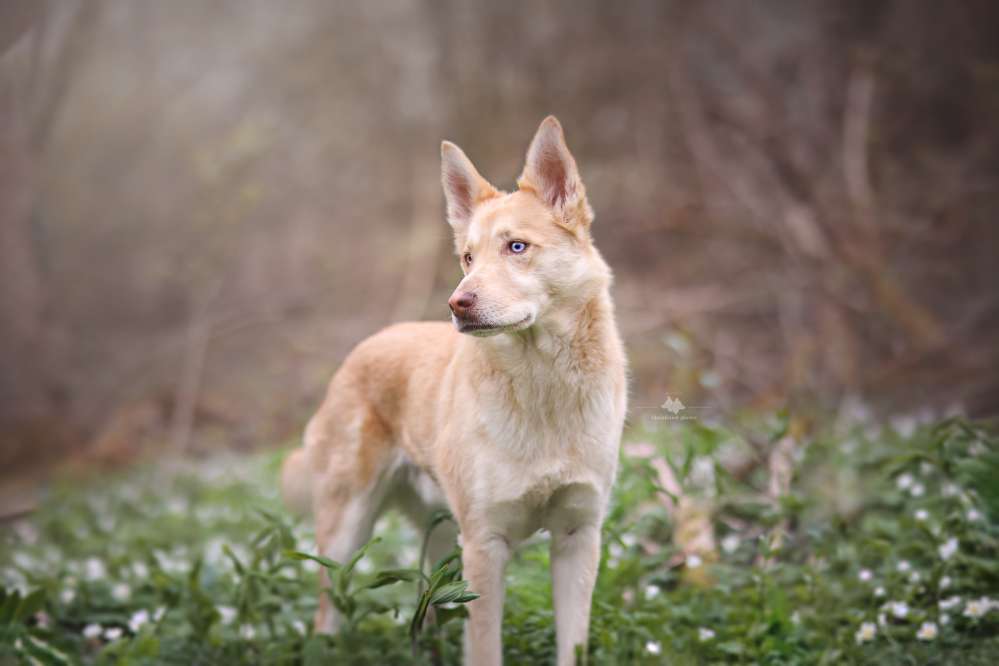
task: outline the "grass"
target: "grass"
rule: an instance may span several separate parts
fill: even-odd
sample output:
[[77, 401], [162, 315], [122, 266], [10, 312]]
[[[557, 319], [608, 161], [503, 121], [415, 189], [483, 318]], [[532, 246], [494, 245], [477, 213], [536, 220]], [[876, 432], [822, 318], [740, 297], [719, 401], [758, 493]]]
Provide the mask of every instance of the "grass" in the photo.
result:
[[[709, 517], [720, 549], [695, 558], [678, 551], [655, 471], [647, 459], [625, 457], [607, 522], [587, 659], [589, 664], [863, 664], [994, 664], [999, 656], [999, 584], [999, 438], [986, 427], [955, 419], [922, 426], [835, 425], [815, 435], [795, 454], [790, 491], [775, 503], [766, 494], [766, 465], [738, 480], [720, 462], [755, 456], [753, 442], [777, 441], [787, 424], [776, 416], [736, 430], [699, 422], [661, 423], [658, 432], [630, 431], [629, 439], [651, 442]], [[121, 475], [56, 487], [37, 514], [0, 534], [0, 663], [187, 664], [459, 664], [462, 605], [468, 598], [456, 559], [424, 573], [417, 570], [422, 534], [391, 514], [379, 524], [376, 539], [351, 563], [331, 563], [335, 601], [349, 618], [338, 637], [314, 636], [308, 626], [316, 604], [316, 574], [323, 564], [301, 554], [315, 553], [309, 528], [285, 515], [276, 496], [277, 454], [196, 462], [162, 462]], [[554, 641], [545, 535], [521, 548], [509, 571], [504, 634], [506, 664], [554, 662]], [[437, 624], [412, 622], [431, 605], [437, 606]]]

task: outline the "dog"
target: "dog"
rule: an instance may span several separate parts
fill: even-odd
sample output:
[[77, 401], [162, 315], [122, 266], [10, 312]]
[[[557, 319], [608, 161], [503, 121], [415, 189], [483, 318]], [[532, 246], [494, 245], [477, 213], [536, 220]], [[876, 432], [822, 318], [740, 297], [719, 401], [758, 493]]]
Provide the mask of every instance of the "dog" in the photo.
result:
[[[442, 179], [448, 220], [464, 276], [449, 299], [451, 322], [404, 323], [391, 326], [358, 344], [335, 374], [322, 405], [306, 427], [303, 446], [290, 455], [282, 470], [283, 493], [288, 504], [312, 508], [320, 554], [341, 563], [370, 539], [378, 512], [396, 506], [421, 526], [438, 507], [449, 507], [461, 533], [463, 574], [477, 598], [469, 603], [464, 639], [465, 663], [486, 666], [502, 663], [501, 632], [505, 567], [516, 545], [541, 529], [549, 532], [558, 664], [575, 664], [576, 647], [587, 644], [591, 602], [601, 551], [601, 528], [615, 477], [627, 401], [625, 352], [617, 329], [610, 291], [612, 273], [591, 240], [593, 213], [559, 121], [549, 115], [535, 133], [515, 192], [501, 192], [484, 179], [458, 145], [442, 142]], [[315, 619], [317, 631], [336, 631], [338, 619], [324, 593]], [[429, 544], [430, 561], [449, 552], [456, 534], [435, 529]]]

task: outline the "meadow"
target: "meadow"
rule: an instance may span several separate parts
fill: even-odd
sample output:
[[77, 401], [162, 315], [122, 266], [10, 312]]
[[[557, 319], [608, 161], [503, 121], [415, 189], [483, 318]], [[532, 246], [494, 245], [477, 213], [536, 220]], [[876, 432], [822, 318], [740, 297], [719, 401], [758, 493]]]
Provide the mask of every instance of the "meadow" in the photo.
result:
[[[999, 656], [999, 438], [992, 427], [959, 419], [881, 424], [860, 417], [815, 428], [793, 453], [788, 491], [773, 498], [765, 464], [734, 472], [732, 460], [749, 459], [787, 434], [788, 419], [772, 415], [742, 419], [738, 427], [695, 421], [632, 427], [625, 438], [654, 452], [651, 458], [625, 454], [607, 521], [588, 652], [581, 659], [588, 664], [995, 664]], [[190, 461], [155, 461], [125, 472], [59, 482], [36, 512], [0, 531], [0, 664], [459, 664], [464, 603], [475, 597], [460, 578], [460, 559], [419, 565], [426, 528], [416, 529], [393, 514], [382, 519], [374, 540], [349, 563], [316, 559], [309, 525], [286, 514], [277, 496], [276, 475], [283, 452]], [[546, 536], [540, 534], [519, 551], [509, 570], [504, 632], [506, 664], [553, 663], [554, 647]], [[666, 461], [682, 490], [704, 513], [716, 549], [684, 553], [677, 543], [675, 517], [666, 507], [677, 493], [663, 486], [652, 460]], [[330, 568], [333, 600], [347, 618], [342, 632], [334, 637], [313, 635], [317, 571]]]

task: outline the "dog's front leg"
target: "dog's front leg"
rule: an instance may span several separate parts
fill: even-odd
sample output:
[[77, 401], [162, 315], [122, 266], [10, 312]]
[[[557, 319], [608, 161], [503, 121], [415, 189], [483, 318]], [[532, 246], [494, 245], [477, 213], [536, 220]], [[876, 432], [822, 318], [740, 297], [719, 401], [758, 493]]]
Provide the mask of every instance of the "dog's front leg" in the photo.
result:
[[467, 538], [463, 536], [464, 542], [462, 554], [463, 574], [469, 585], [469, 589], [481, 596], [468, 604], [469, 617], [465, 627], [465, 666], [499, 666], [502, 662], [502, 651], [501, 632], [504, 598], [504, 572], [511, 550], [506, 540], [498, 536], [476, 539]]
[[575, 650], [577, 645], [582, 645], [585, 651], [587, 643], [592, 594], [598, 570], [600, 554], [600, 526], [593, 523], [567, 528], [553, 530], [550, 553], [557, 646], [557, 663], [561, 666], [575, 665]]

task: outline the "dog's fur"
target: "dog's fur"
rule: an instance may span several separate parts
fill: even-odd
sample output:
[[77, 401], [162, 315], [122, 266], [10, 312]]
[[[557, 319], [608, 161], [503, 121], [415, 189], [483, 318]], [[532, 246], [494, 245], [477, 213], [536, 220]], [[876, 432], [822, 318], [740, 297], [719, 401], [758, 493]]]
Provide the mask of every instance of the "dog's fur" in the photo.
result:
[[[575, 646], [586, 644], [592, 592], [599, 563], [601, 525], [616, 471], [620, 438], [626, 411], [626, 364], [609, 293], [611, 272], [591, 241], [592, 210], [557, 119], [548, 117], [532, 141], [516, 192], [502, 193], [482, 178], [459, 147], [442, 143], [442, 177], [456, 249], [465, 274], [451, 299], [454, 323], [404, 323], [387, 328], [356, 346], [333, 378], [323, 404], [307, 426], [304, 445], [287, 460], [281, 477], [288, 503], [313, 506], [320, 553], [341, 562], [370, 538], [374, 522], [381, 509], [396, 505], [420, 524], [438, 507], [449, 506], [461, 528], [464, 576], [480, 598], [469, 603], [465, 637], [466, 663], [478, 666], [500, 664], [504, 568], [515, 545], [541, 528], [550, 531], [558, 664], [574, 664]], [[323, 593], [316, 621], [318, 630], [334, 631], [336, 615]], [[437, 531], [431, 544], [431, 561], [448, 551], [455, 536]]]

